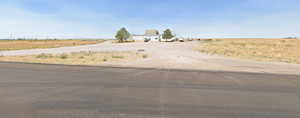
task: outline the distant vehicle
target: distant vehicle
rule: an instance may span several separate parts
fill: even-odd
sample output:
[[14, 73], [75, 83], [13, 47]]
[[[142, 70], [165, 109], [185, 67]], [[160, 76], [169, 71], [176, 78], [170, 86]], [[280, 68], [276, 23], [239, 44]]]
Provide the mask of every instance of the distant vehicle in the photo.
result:
[[145, 37], [144, 42], [148, 42], [151, 41], [151, 38], [146, 38]]
[[160, 41], [170, 42], [174, 42], [178, 40], [178, 38], [174, 37], [170, 39], [163, 39]]
[[184, 42], [184, 38], [179, 38], [178, 41], [180, 42]]
[[189, 38], [188, 41], [193, 41], [194, 39], [193, 38]]
[[[164, 42], [171, 42], [180, 41], [180, 39], [175, 37], [174, 38], [168, 39], [161, 39], [163, 38], [152, 40], [154, 39], [148, 38], [144, 38], [144, 42], [149, 42], [153, 40], [154, 41], [159, 40], [157, 41]], [[183, 40], [183, 39], [182, 38], [182, 40]]]

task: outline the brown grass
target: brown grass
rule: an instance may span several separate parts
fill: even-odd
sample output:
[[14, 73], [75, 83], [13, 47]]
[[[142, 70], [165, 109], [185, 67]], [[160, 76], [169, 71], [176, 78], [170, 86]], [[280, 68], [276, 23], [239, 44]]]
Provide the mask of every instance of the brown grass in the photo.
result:
[[118, 40], [114, 40], [113, 43], [133, 43], [137, 41], [134, 40], [125, 40], [122, 42], [121, 42]]
[[239, 58], [246, 59], [250, 59], [260, 61], [275, 61], [279, 62], [296, 63], [300, 64], [300, 39], [213, 39], [215, 40], [208, 41], [204, 41], [204, 43], [197, 49], [199, 50], [206, 53], [226, 56]]
[[93, 44], [100, 43], [104, 41], [105, 40], [0, 40], [0, 51], [15, 50], [29, 49], [42, 48], [55, 48], [59, 47], [74, 46], [82, 45]]
[[142, 53], [130, 52], [77, 52], [79, 53], [63, 54], [55, 54], [57, 55], [49, 54], [44, 54], [25, 56], [4, 56], [0, 57], [0, 61], [15, 62], [40, 63], [55, 64], [80, 65], [92, 65], [107, 64], [111, 64], [124, 63], [134, 61], [139, 59], [143, 59], [143, 55]]

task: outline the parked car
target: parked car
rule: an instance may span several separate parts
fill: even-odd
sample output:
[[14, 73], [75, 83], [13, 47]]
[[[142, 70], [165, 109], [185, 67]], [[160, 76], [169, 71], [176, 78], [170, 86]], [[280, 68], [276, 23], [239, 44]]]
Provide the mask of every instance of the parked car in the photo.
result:
[[169, 42], [173, 42], [177, 41], [177, 38], [175, 36], [174, 38], [168, 39], [162, 39], [162, 41]]
[[144, 42], [148, 42], [151, 41], [151, 38], [146, 38], [145, 37]]
[[180, 42], [184, 42], [184, 38], [179, 38], [178, 41]]

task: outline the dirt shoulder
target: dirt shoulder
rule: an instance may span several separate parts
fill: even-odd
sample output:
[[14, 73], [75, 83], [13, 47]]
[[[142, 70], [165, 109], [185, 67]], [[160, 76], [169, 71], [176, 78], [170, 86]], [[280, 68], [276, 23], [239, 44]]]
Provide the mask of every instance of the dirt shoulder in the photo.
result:
[[7, 62], [19, 62], [36, 63], [57, 64], [78, 65], [109, 65], [116, 64], [125, 63], [138, 60], [138, 59], [142, 59], [147, 58], [147, 55], [142, 53], [125, 51], [121, 52], [95, 52], [90, 51], [86, 52], [78, 52], [59, 54], [41, 54], [37, 55], [17, 56], [6, 56], [0, 57], [0, 61]]

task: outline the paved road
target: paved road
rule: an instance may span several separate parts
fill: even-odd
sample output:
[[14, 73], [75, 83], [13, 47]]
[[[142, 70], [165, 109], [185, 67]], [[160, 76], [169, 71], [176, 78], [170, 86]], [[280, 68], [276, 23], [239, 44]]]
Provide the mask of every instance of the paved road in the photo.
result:
[[300, 76], [294, 75], [284, 75], [266, 74], [225, 72], [199, 71], [162, 70], [156, 69], [118, 68], [98, 67], [69, 66], [47, 65], [24, 64], [0, 63], [0, 117], [3, 118], [300, 118]]

